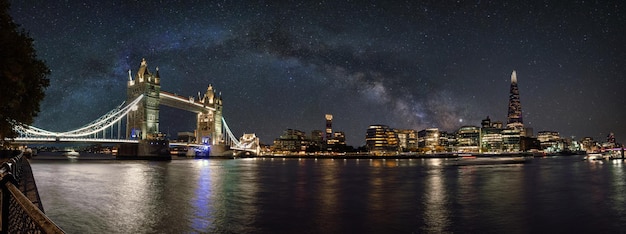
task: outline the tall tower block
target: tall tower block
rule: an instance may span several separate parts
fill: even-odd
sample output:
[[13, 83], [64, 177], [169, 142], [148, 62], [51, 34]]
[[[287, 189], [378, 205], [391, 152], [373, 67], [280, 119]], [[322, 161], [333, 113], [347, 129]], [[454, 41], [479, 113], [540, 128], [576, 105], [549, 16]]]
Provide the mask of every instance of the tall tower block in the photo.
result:
[[326, 139], [327, 143], [332, 137], [332, 123], [333, 115], [331, 114], [327, 114], [325, 115], [326, 123], [326, 130], [325, 128]]
[[511, 83], [510, 90], [508, 111], [507, 122], [507, 128], [512, 129], [518, 130], [523, 137], [524, 133], [524, 128], [520, 98], [519, 90], [518, 88], [516, 71], [514, 69], [511, 75]]
[[156, 73], [154, 74], [149, 71], [147, 66], [147, 62], [144, 57], [141, 62], [139, 69], [134, 79], [131, 75], [131, 71], [129, 69], [129, 79], [127, 85], [127, 102], [130, 102], [139, 96], [143, 94], [144, 96], [143, 100], [138, 103], [135, 109], [128, 114], [127, 121], [126, 138], [129, 139], [145, 140], [151, 137], [155, 134], [159, 133], [159, 118], [160, 90], [161, 88], [158, 67], [156, 69]]

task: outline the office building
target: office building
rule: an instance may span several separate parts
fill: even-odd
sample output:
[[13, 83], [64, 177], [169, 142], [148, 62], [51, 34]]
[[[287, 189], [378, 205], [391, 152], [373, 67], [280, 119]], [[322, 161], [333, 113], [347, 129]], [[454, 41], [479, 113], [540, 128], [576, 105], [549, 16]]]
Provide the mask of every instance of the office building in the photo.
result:
[[412, 129], [406, 129], [402, 130], [396, 130], [396, 133], [398, 137], [398, 143], [400, 151], [405, 152], [416, 152], [418, 148], [417, 139], [417, 131]]
[[325, 115], [326, 123], [326, 127], [325, 131], [326, 135], [326, 141], [330, 140], [332, 137], [332, 123], [333, 115], [329, 114], [327, 114]]
[[439, 129], [437, 128], [428, 128], [430, 129], [425, 129], [418, 132], [418, 146], [422, 152], [435, 152], [437, 147], [438, 145], [439, 147]]
[[383, 155], [387, 154], [391, 152], [397, 152], [399, 148], [398, 145], [398, 139], [396, 134], [394, 130], [385, 125], [370, 125], [367, 130], [366, 135], [366, 147], [369, 152], [374, 155]]
[[481, 128], [474, 126], [463, 126], [457, 131], [456, 136], [457, 141], [456, 144], [456, 148], [457, 152], [479, 152], [480, 140], [480, 134]]
[[286, 129], [280, 137], [274, 140], [274, 151], [277, 152], [291, 153], [298, 152], [303, 152], [307, 151], [308, 141], [306, 137], [305, 132], [299, 130], [293, 129]]

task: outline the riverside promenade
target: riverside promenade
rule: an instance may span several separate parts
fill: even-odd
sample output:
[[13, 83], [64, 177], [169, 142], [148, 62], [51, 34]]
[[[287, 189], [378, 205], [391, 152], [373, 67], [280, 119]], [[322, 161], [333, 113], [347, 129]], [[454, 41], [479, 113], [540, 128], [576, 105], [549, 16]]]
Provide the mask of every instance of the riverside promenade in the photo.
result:
[[[16, 187], [35, 205], [43, 212], [45, 213], [40, 198], [30, 164], [28, 160], [25, 160], [22, 166], [22, 173], [20, 181]], [[0, 164], [7, 162], [10, 158], [0, 158]]]
[[0, 207], [2, 211], [0, 214], [0, 233], [65, 233], [60, 228], [45, 215], [43, 205], [40, 199], [36, 184], [29, 161], [21, 151], [1, 151], [0, 154], [0, 189], [1, 198]]

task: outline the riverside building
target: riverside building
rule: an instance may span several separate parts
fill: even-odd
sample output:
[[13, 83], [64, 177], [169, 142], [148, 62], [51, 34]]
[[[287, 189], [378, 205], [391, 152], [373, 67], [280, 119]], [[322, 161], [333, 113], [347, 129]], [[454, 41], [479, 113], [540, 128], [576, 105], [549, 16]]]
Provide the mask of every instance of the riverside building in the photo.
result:
[[488, 115], [485, 120], [484, 118], [480, 124], [482, 125], [480, 135], [480, 152], [485, 153], [498, 153], [502, 152], [503, 143], [502, 132], [502, 122], [492, 122]]
[[418, 146], [422, 152], [429, 153], [435, 152], [440, 144], [439, 145], [440, 136], [439, 129], [437, 128], [427, 128], [429, 129], [425, 129], [418, 132]]
[[325, 115], [326, 123], [326, 127], [325, 131], [326, 135], [326, 139], [327, 141], [331, 139], [332, 137], [332, 123], [333, 115], [329, 114], [327, 114]]
[[508, 110], [507, 121], [507, 129], [502, 131], [503, 141], [503, 150], [506, 152], [517, 152], [521, 151], [521, 141], [522, 137], [526, 136], [523, 121], [523, 114], [521, 104], [516, 72], [517, 71], [513, 70], [511, 76], [511, 82], [510, 89]]
[[366, 132], [366, 147], [370, 154], [377, 155], [384, 155], [390, 152], [397, 152], [399, 148], [398, 142], [398, 138], [394, 130], [385, 125], [370, 125]]
[[321, 151], [324, 145], [324, 136], [323, 131], [319, 130], [313, 130], [311, 133], [311, 135], [309, 143], [309, 150], [316, 151]]
[[293, 129], [286, 129], [280, 137], [274, 140], [273, 151], [277, 153], [293, 154], [294, 153], [305, 153], [308, 145], [308, 141], [306, 137], [305, 132], [299, 130]]
[[522, 108], [521, 106], [519, 90], [518, 86], [517, 81], [516, 71], [514, 70], [511, 75], [511, 82], [510, 89], [508, 110], [507, 121], [507, 128], [517, 130], [523, 137], [524, 133], [524, 129]]
[[400, 130], [396, 130], [396, 133], [398, 137], [399, 150], [403, 152], [416, 152], [418, 148], [417, 139], [417, 131], [416, 131], [412, 129], [404, 129]]
[[561, 142], [561, 138], [559, 133], [555, 131], [541, 131], [539, 132], [538, 133], [537, 138], [540, 144], [540, 148], [545, 151], [543, 152], [550, 153], [561, 151], [563, 148], [563, 142]]
[[480, 136], [481, 128], [474, 126], [463, 126], [458, 130], [456, 134], [457, 144], [456, 148], [457, 152], [479, 152], [480, 140]]

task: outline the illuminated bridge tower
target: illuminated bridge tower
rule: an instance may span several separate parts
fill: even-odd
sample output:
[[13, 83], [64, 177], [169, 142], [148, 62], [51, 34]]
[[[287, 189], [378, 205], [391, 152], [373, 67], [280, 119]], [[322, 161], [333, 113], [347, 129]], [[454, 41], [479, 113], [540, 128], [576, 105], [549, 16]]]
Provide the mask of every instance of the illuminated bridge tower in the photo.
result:
[[209, 85], [204, 95], [200, 101], [204, 106], [213, 108], [215, 110], [209, 110], [205, 109], [197, 114], [197, 121], [196, 138], [199, 143], [213, 145], [222, 145], [224, 142], [224, 138], [222, 124], [222, 113], [223, 105], [221, 95], [216, 95], [212, 85]]
[[157, 66], [156, 73], [152, 74], [148, 69], [146, 60], [142, 59], [139, 69], [134, 80], [131, 75], [131, 71], [129, 69], [129, 78], [127, 88], [127, 102], [131, 102], [140, 95], [144, 94], [144, 99], [137, 104], [137, 108], [130, 112], [127, 117], [127, 124], [126, 135], [127, 139], [132, 139], [145, 140], [154, 137], [159, 131], [159, 126], [160, 84], [160, 79]]
[[512, 129], [518, 130], [523, 137], [524, 133], [524, 127], [522, 115], [522, 111], [517, 82], [516, 71], [514, 70], [511, 75], [511, 81], [509, 101], [507, 123], [507, 128]]

